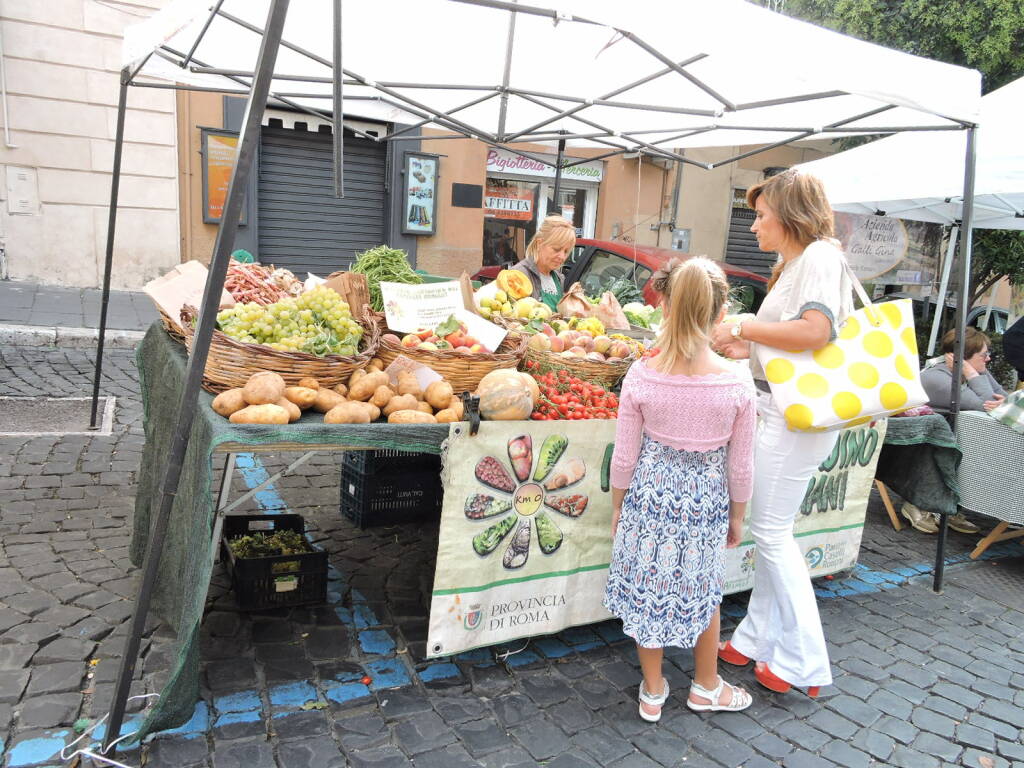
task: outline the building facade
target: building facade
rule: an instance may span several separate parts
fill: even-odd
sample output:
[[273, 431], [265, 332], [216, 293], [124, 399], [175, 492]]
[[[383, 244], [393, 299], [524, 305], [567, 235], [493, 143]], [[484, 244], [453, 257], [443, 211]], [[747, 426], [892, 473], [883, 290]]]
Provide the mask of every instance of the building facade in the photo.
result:
[[[118, 97], [122, 30], [164, 5], [163, 0], [119, 0], [101, 3], [94, 0], [5, 0], [0, 5], [0, 39], [6, 88], [3, 94], [4, 144], [0, 152], [3, 204], [0, 220], [0, 277], [71, 286], [97, 286], [102, 282]], [[175, 99], [171, 91], [131, 87], [128, 96], [118, 218], [112, 275], [114, 288], [136, 288], [179, 263], [178, 170]]]

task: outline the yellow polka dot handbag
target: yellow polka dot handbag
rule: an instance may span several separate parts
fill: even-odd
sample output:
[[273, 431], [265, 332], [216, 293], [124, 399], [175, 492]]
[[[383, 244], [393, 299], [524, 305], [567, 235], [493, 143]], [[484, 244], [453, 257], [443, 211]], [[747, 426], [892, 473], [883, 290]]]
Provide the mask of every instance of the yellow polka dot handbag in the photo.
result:
[[906, 298], [872, 305], [859, 281], [846, 266], [863, 307], [849, 316], [838, 331], [837, 338], [822, 349], [785, 351], [762, 345], [755, 345], [757, 356], [763, 367], [775, 401], [791, 431], [816, 432], [835, 430], [895, 414], [927, 403], [927, 396], [921, 384], [911, 300]]

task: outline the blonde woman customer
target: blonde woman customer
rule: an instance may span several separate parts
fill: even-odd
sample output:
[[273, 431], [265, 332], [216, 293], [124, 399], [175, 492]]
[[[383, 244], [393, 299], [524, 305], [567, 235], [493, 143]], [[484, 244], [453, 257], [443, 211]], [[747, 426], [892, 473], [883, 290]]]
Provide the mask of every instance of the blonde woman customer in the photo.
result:
[[762, 420], [757, 436], [750, 528], [756, 547], [754, 584], [745, 618], [719, 652], [720, 659], [740, 666], [754, 659], [756, 677], [763, 686], [779, 693], [800, 686], [812, 697], [833, 679], [815, 597], [801, 550], [793, 536], [793, 525], [810, 477], [834, 447], [838, 432], [804, 433], [789, 431], [754, 353], [757, 344], [784, 350], [823, 348], [836, 338], [838, 329], [852, 311], [852, 284], [844, 268], [845, 257], [833, 238], [833, 214], [819, 179], [790, 169], [749, 188], [746, 201], [757, 213], [752, 229], [762, 250], [778, 253], [767, 296], [754, 319], [734, 324], [719, 324], [713, 332], [713, 345], [730, 358], [750, 358], [757, 393], [757, 408]]
[[545, 218], [527, 247], [526, 257], [512, 268], [529, 276], [533, 288], [531, 296], [544, 303], [554, 311], [564, 292], [564, 285], [560, 270], [575, 246], [576, 240], [575, 229], [571, 222], [558, 215], [552, 215]]
[[724, 318], [728, 285], [722, 269], [706, 258], [694, 258], [674, 268], [663, 291], [667, 313], [658, 342], [659, 354], [632, 364], [623, 383], [611, 469], [613, 516], [613, 547], [604, 605], [623, 622], [623, 631], [635, 640], [642, 671], [639, 693], [639, 716], [650, 723], [659, 720], [670, 690], [662, 672], [663, 649], [667, 646], [694, 648], [695, 670], [686, 703], [694, 711], [739, 711], [751, 705], [749, 692], [725, 682], [718, 674], [719, 611], [725, 574], [725, 548], [738, 545], [751, 485], [753, 436], [755, 420], [754, 395], [748, 379], [709, 349], [710, 330]]

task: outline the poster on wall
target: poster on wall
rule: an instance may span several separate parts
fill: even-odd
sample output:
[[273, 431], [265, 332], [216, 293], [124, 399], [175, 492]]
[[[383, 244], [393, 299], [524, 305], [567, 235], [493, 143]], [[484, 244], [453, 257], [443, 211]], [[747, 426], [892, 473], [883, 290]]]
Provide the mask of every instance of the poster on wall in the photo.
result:
[[[220, 223], [231, 177], [236, 164], [238, 133], [217, 129], [201, 128], [202, 183], [203, 187], [203, 222], [208, 223]], [[247, 206], [243, 203], [242, 214], [240, 223], [245, 224]]]
[[436, 233], [436, 205], [438, 156], [429, 154], [406, 152], [404, 169], [405, 201], [402, 230], [403, 234], [432, 235]]
[[936, 276], [942, 246], [943, 228], [940, 224], [903, 220], [892, 217], [835, 212], [835, 237], [841, 241], [851, 267], [860, 280], [878, 285], [930, 285]]
[[[558, 422], [483, 422], [476, 436], [466, 434], [464, 425], [453, 425], [443, 469], [444, 496], [428, 636], [428, 656], [436, 657], [561, 630], [610, 618], [602, 604], [611, 551], [611, 498], [608, 476], [615, 435], [615, 421]], [[809, 483], [796, 522], [796, 535], [812, 578], [851, 568], [857, 560], [868, 500], [887, 422], [882, 421], [841, 431], [835, 449]], [[752, 588], [755, 546], [746, 532], [740, 547], [727, 551], [725, 594]]]
[[[813, 579], [850, 568], [857, 562], [869, 497], [887, 425], [886, 419], [869, 424], [840, 430], [834, 450], [809, 481], [796, 520], [794, 534]], [[747, 529], [739, 547], [729, 551], [726, 562], [726, 578], [724, 592], [728, 594], [752, 589], [754, 578], [755, 547]]]

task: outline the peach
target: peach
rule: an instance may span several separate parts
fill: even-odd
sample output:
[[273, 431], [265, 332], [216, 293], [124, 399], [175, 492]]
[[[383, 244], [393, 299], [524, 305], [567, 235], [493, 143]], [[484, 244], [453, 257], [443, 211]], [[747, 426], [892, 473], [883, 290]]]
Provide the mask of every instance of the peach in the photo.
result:
[[415, 348], [421, 343], [421, 339], [415, 334], [406, 334], [401, 341], [401, 346], [407, 348]]
[[607, 335], [599, 335], [593, 339], [593, 350], [602, 354], [606, 354], [613, 342]]
[[401, 345], [402, 341], [396, 334], [389, 333], [382, 335], [382, 341], [386, 341], [392, 344], [397, 345]]
[[587, 350], [585, 348], [578, 346], [572, 346], [568, 351], [573, 355], [579, 357], [583, 357], [587, 354]]
[[596, 361], [605, 361], [605, 356], [599, 352], [594, 351], [588, 352], [585, 356], [587, 360]]
[[557, 353], [561, 353], [565, 351], [565, 340], [561, 337], [555, 336], [550, 338], [550, 351]]
[[625, 342], [619, 341], [614, 341], [607, 350], [607, 354], [612, 357], [626, 358], [630, 356], [631, 351], [629, 347]]

